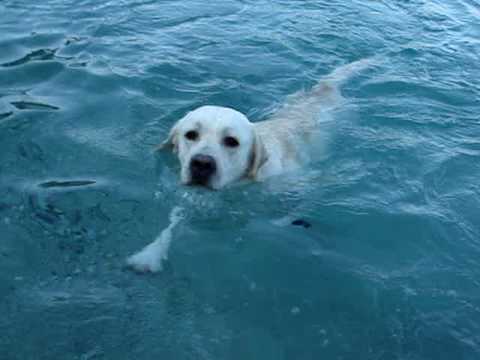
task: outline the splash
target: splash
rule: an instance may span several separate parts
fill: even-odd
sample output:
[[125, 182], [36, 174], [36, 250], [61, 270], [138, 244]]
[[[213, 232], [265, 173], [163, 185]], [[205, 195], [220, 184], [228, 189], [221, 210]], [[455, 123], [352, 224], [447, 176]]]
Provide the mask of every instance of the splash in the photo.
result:
[[145, 273], [146, 272], [157, 272], [163, 270], [163, 261], [168, 260], [168, 253], [171, 241], [172, 241], [172, 232], [174, 228], [184, 217], [183, 212], [183, 207], [177, 206], [171, 210], [169, 217], [170, 223], [157, 237], [154, 241], [135, 254], [127, 258], [127, 265], [137, 272]]

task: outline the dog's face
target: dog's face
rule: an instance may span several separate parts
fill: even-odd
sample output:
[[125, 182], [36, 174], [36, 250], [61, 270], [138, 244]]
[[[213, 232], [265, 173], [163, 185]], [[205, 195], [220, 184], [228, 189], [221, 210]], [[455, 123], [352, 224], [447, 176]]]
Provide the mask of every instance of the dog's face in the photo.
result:
[[247, 176], [254, 176], [259, 167], [265, 162], [265, 153], [261, 141], [257, 136], [253, 125], [242, 113], [229, 108], [213, 106], [203, 106], [189, 113], [174, 125], [167, 140], [161, 146], [171, 146], [178, 155], [181, 166], [181, 180], [183, 184], [204, 186], [214, 189], [218, 189], [228, 184]]

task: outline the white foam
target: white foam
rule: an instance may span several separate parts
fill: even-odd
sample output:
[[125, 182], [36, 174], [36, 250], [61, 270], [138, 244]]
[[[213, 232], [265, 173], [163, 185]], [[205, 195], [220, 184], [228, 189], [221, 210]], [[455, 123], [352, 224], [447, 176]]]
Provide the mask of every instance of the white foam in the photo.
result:
[[157, 237], [153, 242], [146, 246], [139, 252], [127, 258], [127, 264], [133, 269], [138, 272], [157, 272], [163, 270], [163, 261], [168, 260], [168, 253], [171, 241], [172, 241], [172, 229], [185, 217], [182, 213], [183, 207], [177, 206], [171, 210], [169, 217], [170, 223]]

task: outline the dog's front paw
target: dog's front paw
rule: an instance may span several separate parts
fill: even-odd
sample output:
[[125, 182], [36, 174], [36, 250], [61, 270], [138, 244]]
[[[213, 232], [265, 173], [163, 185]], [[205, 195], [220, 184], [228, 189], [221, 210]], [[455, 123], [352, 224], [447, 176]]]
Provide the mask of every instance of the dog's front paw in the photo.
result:
[[162, 259], [153, 252], [147, 248], [127, 258], [126, 262], [129, 267], [136, 271], [141, 273], [152, 272], [157, 272], [162, 270]]

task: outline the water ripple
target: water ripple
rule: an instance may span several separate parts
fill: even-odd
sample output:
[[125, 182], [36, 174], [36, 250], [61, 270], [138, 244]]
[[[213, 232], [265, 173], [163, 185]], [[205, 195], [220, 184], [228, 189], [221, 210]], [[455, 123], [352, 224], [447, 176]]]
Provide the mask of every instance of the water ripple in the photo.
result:
[[36, 50], [32, 52], [17, 60], [2, 64], [0, 66], [7, 67], [18, 66], [33, 61], [41, 61], [50, 60], [54, 59], [57, 49], [39, 49], [41, 50]]

